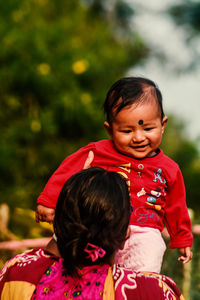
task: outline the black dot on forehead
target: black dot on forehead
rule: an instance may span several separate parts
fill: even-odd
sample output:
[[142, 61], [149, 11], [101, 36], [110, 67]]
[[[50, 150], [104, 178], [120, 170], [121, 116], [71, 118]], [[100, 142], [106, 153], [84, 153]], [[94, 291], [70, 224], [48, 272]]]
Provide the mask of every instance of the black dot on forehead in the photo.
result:
[[138, 123], [140, 125], [144, 124], [143, 123], [143, 120], [139, 120]]

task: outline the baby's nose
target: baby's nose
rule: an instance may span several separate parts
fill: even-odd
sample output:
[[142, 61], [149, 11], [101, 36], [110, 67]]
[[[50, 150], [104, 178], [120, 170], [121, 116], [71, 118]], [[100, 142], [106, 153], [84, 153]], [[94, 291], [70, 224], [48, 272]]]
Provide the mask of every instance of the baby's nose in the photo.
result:
[[145, 138], [143, 132], [144, 131], [138, 130], [134, 132], [133, 137], [133, 141], [137, 143], [140, 142], [144, 141]]

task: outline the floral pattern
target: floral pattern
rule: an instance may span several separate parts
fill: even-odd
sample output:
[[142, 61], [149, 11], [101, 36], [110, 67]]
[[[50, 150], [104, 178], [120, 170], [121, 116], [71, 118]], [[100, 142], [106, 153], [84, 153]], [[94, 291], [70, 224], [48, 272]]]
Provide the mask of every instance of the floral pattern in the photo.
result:
[[57, 299], [58, 296], [60, 300], [65, 300], [78, 299], [76, 300], [85, 299], [103, 299], [103, 293], [104, 285], [109, 265], [99, 266], [91, 266], [83, 268], [79, 272], [80, 278], [75, 279], [69, 276], [65, 276], [65, 272], [63, 272], [62, 263], [62, 258], [57, 262], [53, 263], [51, 267], [45, 272], [35, 290], [33, 296], [31, 300], [43, 299], [50, 300]]
[[3, 300], [16, 300], [20, 299], [29, 300], [52, 300], [56, 299], [63, 300], [106, 300], [111, 300], [109, 292], [111, 292], [115, 300], [153, 300], [157, 299], [168, 300], [184, 300], [178, 288], [172, 279], [166, 276], [155, 273], [141, 272], [136, 272], [114, 265], [112, 268], [108, 265], [95, 265], [82, 268], [79, 272], [80, 277], [74, 278], [68, 276], [63, 268], [63, 259], [51, 255], [43, 249], [36, 249], [17, 256], [10, 260], [0, 272], [0, 298]]

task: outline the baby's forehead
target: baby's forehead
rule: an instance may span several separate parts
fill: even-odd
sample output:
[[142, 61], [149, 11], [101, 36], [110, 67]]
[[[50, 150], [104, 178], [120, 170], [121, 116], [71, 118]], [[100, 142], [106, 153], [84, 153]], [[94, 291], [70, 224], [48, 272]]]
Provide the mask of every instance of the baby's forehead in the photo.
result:
[[154, 87], [152, 86], [147, 86], [147, 85], [142, 88], [142, 93], [138, 99], [138, 101], [136, 98], [136, 102], [140, 102], [143, 103], [151, 101], [152, 102], [156, 102], [154, 103], [158, 104], [158, 101], [156, 91]]
[[124, 93], [121, 94], [118, 99], [116, 97], [114, 108], [120, 107], [122, 104], [122, 107], [127, 107], [133, 105], [131, 104], [140, 105], [145, 104], [148, 102], [153, 102], [157, 105], [159, 105], [155, 87], [147, 85], [143, 85], [140, 91], [135, 91]]
[[[121, 118], [121, 114], [122, 112], [125, 117], [127, 112], [129, 111], [135, 111], [136, 114], [134, 118], [136, 117], [137, 118], [138, 117], [137, 123], [142, 126], [147, 122], [147, 112], [148, 114], [148, 122], [152, 121], [158, 118], [162, 119], [161, 118], [161, 111], [157, 100], [153, 97], [149, 97], [145, 98], [140, 101], [138, 101], [123, 107], [123, 108], [118, 111], [117, 110], [113, 111], [112, 123], [114, 120], [115, 122], [117, 118], [118, 119], [119, 114]], [[138, 109], [139, 107], [139, 111]], [[125, 112], [125, 116], [124, 114]]]
[[118, 114], [121, 111], [125, 109], [130, 109], [128, 108], [136, 106], [134, 107], [145, 105], [151, 105], [151, 109], [155, 110], [155, 108], [162, 119], [163, 114], [162, 103], [161, 104], [162, 99], [160, 100], [156, 87], [143, 83], [139, 88], [127, 89], [128, 90], [123, 89], [122, 88], [118, 94], [117, 90], [113, 90], [112, 93], [112, 97], [109, 99], [112, 99], [112, 103], [110, 107], [109, 115], [110, 119], [110, 122], [112, 122]]
[[[113, 112], [116, 116], [121, 110], [126, 109], [132, 109], [136, 108], [140, 106], [151, 106], [153, 110], [154, 109], [158, 108], [158, 112], [160, 112], [160, 107], [159, 102], [157, 98], [156, 93], [152, 93], [148, 88], [148, 90], [146, 89], [143, 94], [142, 94], [136, 98], [133, 98], [133, 99], [130, 97], [129, 101], [123, 101], [125, 100], [121, 97], [119, 98], [117, 103], [115, 107], [114, 105]], [[118, 109], [119, 108], [121, 109]]]

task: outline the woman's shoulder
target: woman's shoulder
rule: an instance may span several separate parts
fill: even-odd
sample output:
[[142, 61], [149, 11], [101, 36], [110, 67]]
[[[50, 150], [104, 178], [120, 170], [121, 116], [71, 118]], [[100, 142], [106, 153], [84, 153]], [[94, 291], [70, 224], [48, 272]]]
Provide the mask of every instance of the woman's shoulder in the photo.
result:
[[183, 299], [180, 291], [173, 280], [167, 276], [155, 273], [147, 272], [135, 272], [125, 268], [120, 267], [114, 264], [112, 272], [114, 284], [115, 289], [116, 299], [122, 299], [120, 298], [124, 293], [128, 299], [140, 299], [159, 299], [168, 299], [166, 295], [170, 295], [172, 299]]
[[56, 260], [56, 256], [53, 256], [44, 249], [40, 248], [36, 248], [38, 249], [29, 250], [23, 253], [16, 256], [8, 261], [3, 268], [0, 273], [0, 283], [4, 281], [26, 281], [36, 283], [39, 277], [40, 278], [42, 273]]

